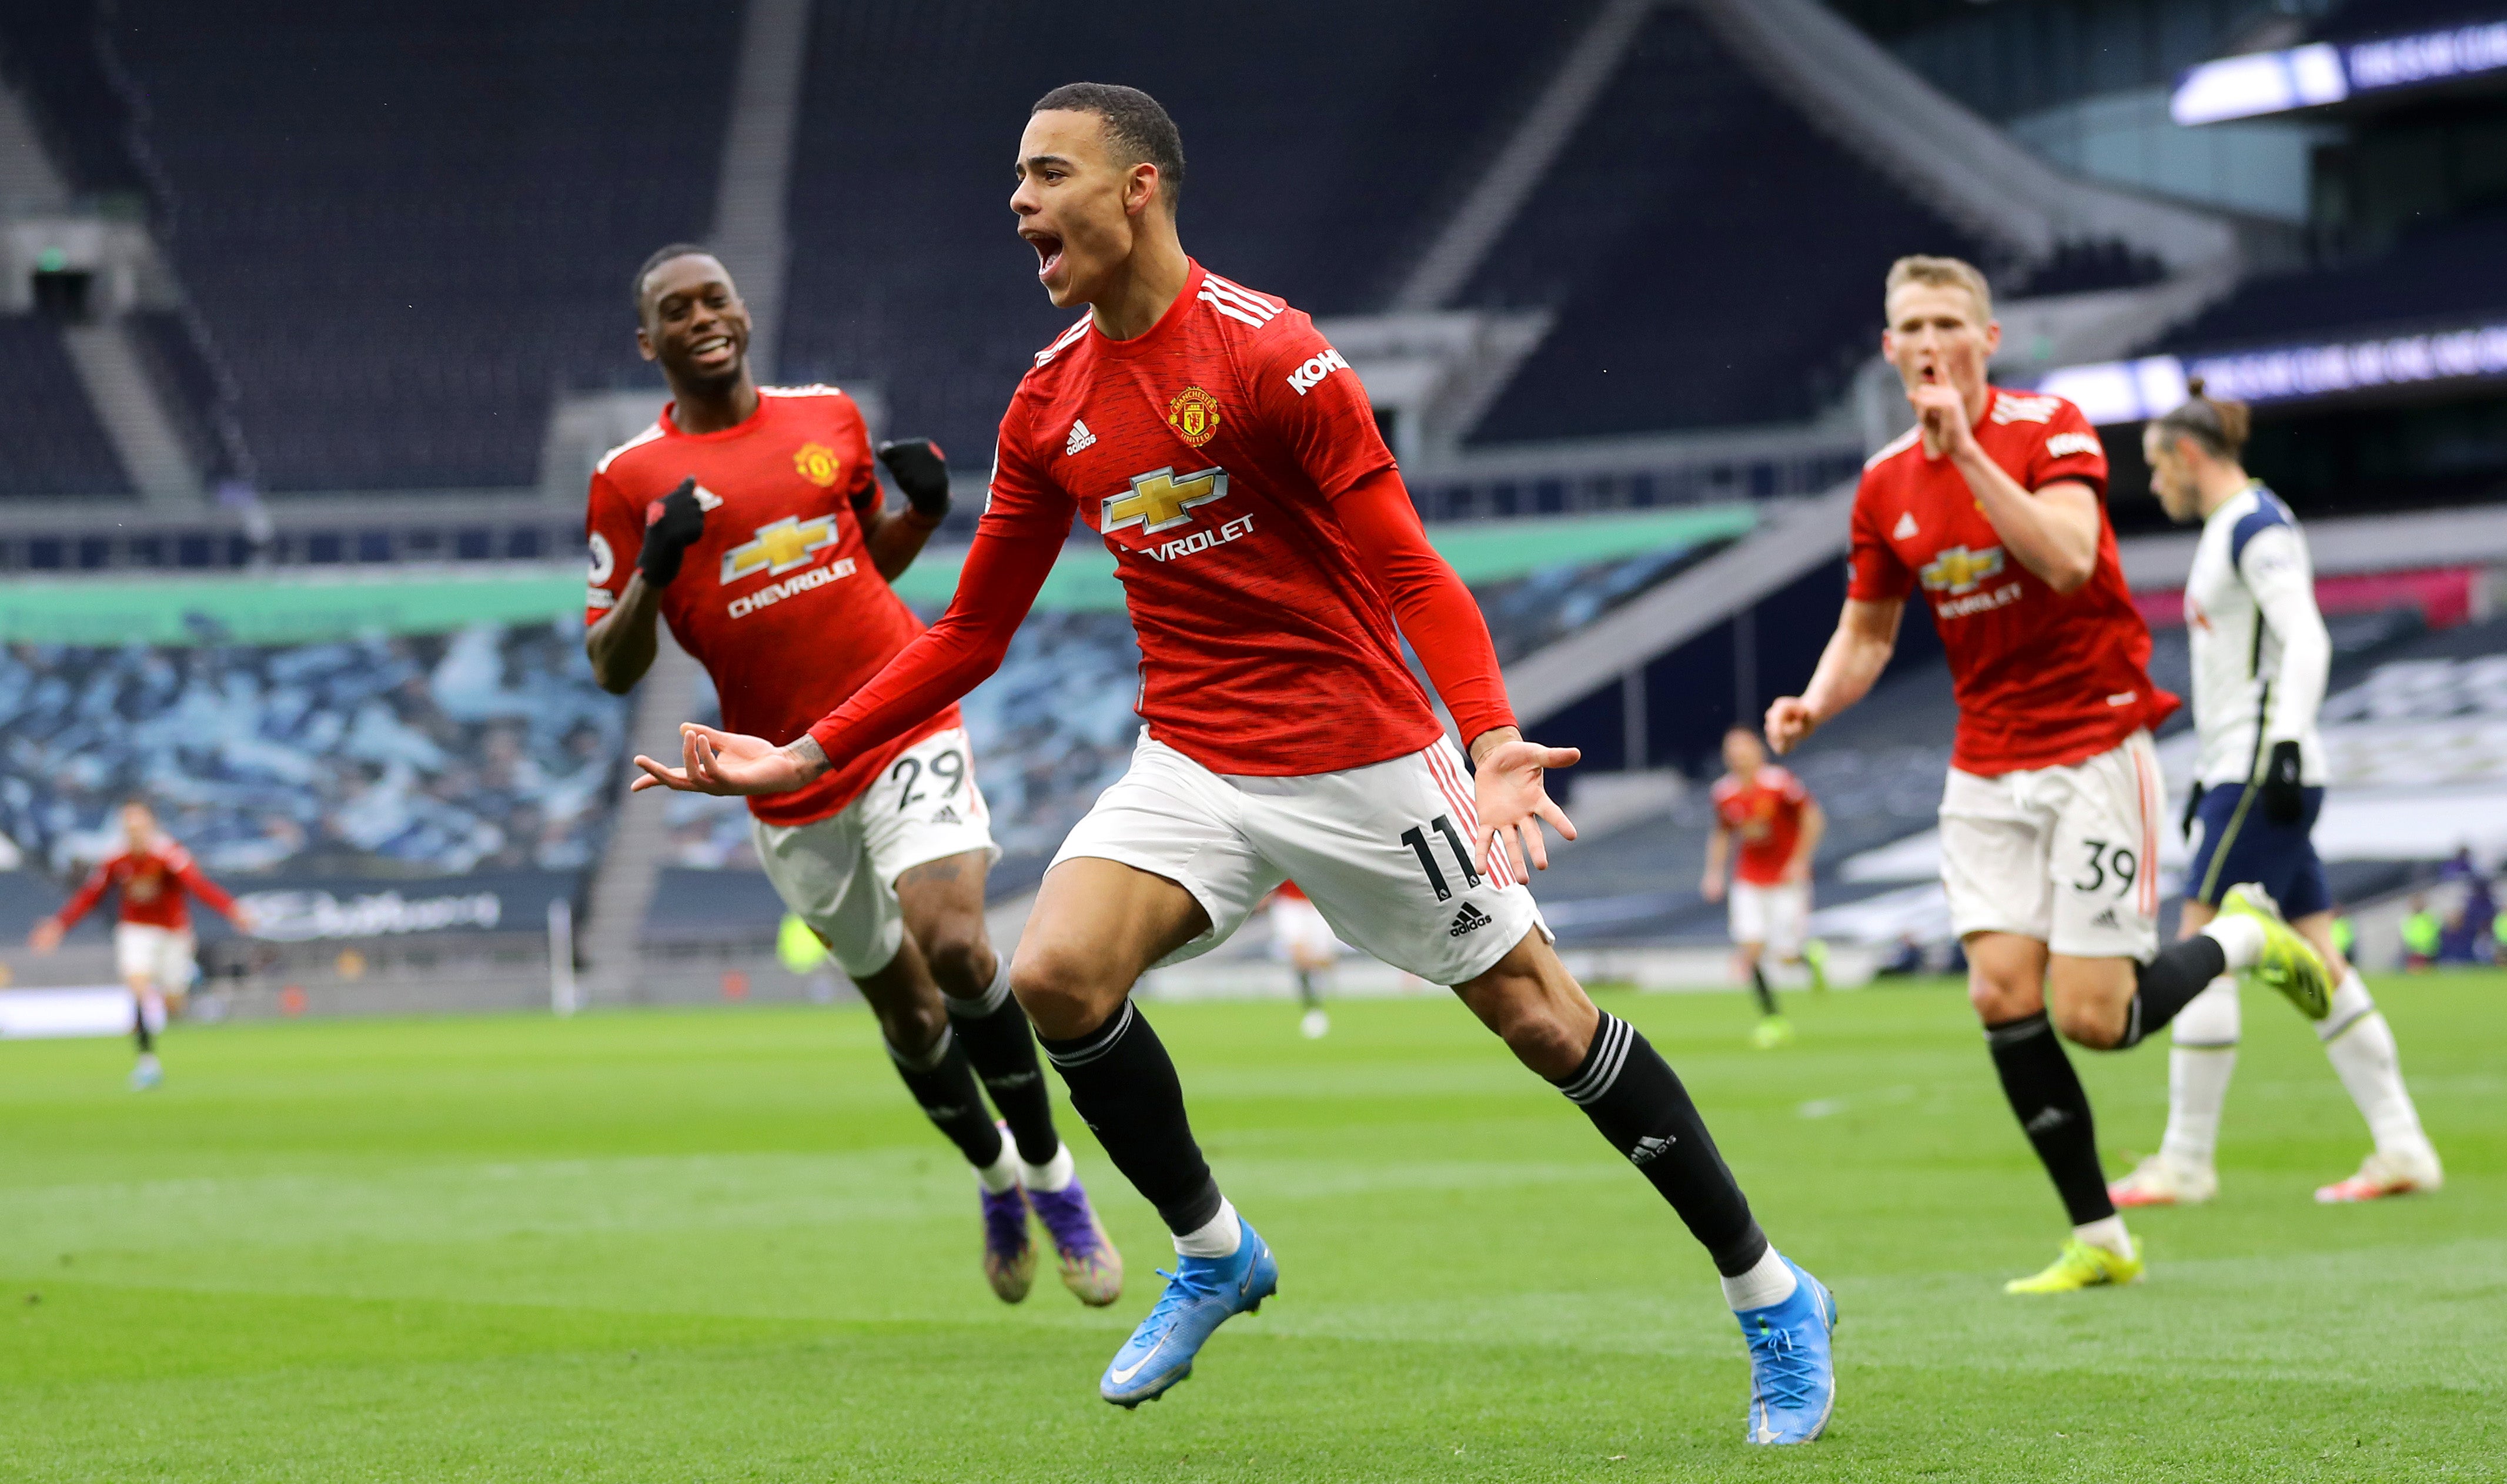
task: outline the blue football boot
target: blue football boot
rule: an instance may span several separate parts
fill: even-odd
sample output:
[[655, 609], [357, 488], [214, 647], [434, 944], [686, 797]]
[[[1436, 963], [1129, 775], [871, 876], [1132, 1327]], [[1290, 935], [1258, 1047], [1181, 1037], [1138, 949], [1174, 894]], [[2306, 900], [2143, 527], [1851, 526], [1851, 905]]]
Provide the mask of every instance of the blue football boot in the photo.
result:
[[1838, 1316], [1834, 1295], [1818, 1280], [1780, 1254], [1798, 1282], [1796, 1291], [1783, 1302], [1736, 1314], [1750, 1352], [1753, 1391], [1748, 1417], [1747, 1440], [1754, 1444], [1794, 1444], [1811, 1441], [1821, 1435], [1832, 1415], [1836, 1389], [1831, 1340]]
[[1220, 1323], [1239, 1313], [1252, 1313], [1277, 1289], [1278, 1268], [1269, 1247], [1239, 1215], [1240, 1243], [1237, 1252], [1222, 1259], [1179, 1255], [1175, 1272], [1159, 1271], [1169, 1282], [1161, 1297], [1109, 1363], [1101, 1381], [1101, 1396], [1127, 1409], [1157, 1397], [1189, 1375], [1198, 1351]]

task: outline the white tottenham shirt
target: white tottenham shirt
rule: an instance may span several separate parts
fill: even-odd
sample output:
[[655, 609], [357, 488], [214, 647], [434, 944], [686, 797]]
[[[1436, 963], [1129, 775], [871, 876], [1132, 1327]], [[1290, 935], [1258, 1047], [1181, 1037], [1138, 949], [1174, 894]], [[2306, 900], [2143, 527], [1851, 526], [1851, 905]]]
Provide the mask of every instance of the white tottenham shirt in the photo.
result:
[[2318, 786], [2325, 781], [2324, 752], [2317, 732], [2317, 714], [2325, 694], [2332, 651], [2314, 596], [2311, 563], [2306, 541], [2287, 507], [2258, 481], [2220, 505], [2204, 522], [2184, 597], [2193, 670], [2193, 711], [2200, 744], [2196, 778], [2205, 786], [2234, 785], [2256, 779], [2274, 743], [2293, 739], [2301, 743], [2302, 782]]

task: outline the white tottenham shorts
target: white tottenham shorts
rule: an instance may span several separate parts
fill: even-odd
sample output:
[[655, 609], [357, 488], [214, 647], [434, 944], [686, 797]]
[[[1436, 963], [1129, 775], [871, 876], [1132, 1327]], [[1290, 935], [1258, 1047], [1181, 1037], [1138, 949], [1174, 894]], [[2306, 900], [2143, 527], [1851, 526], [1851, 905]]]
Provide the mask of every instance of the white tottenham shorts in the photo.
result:
[[174, 929], [150, 924], [124, 923], [116, 924], [113, 935], [117, 971], [126, 981], [134, 977], [145, 978], [160, 991], [179, 995], [187, 993], [197, 973], [195, 936], [188, 928]]
[[1796, 958], [1806, 940], [1811, 893], [1807, 882], [1764, 885], [1734, 880], [1727, 890], [1729, 933], [1734, 944], [1759, 943], [1781, 959]]
[[1285, 962], [1333, 963], [1339, 957], [1343, 949], [1327, 922], [1310, 900], [1282, 896], [1273, 898], [1267, 911], [1271, 931], [1271, 957]]
[[1473, 864], [1473, 789], [1462, 755], [1443, 738], [1416, 753], [1340, 772], [1295, 777], [1219, 776], [1144, 732], [1129, 769], [1075, 826], [1054, 859], [1105, 858], [1174, 881], [1195, 896], [1212, 922], [1210, 929], [1160, 961], [1163, 966], [1194, 958], [1223, 943], [1281, 881], [1293, 878], [1342, 942], [1432, 983], [1454, 986], [1475, 979], [1534, 929], [1550, 936], [1529, 891], [1494, 854], [1486, 876]]
[[2004, 931], [2039, 940], [2056, 955], [2149, 960], [2157, 953], [2160, 899], [2157, 861], [2165, 787], [2149, 732], [2139, 730], [2116, 747], [2076, 765], [1982, 777], [1951, 769], [1940, 812], [1942, 871], [1954, 933]]
[[989, 811], [973, 776], [971, 749], [963, 729], [949, 729], [925, 738], [897, 755], [867, 789], [835, 814], [805, 824], [781, 827], [751, 818], [753, 841], [764, 871], [784, 903], [824, 940], [839, 967], [856, 981], [889, 965], [902, 945], [903, 918], [893, 884], [901, 874], [917, 865], [978, 850], [997, 862], [1000, 853], [989, 831]]

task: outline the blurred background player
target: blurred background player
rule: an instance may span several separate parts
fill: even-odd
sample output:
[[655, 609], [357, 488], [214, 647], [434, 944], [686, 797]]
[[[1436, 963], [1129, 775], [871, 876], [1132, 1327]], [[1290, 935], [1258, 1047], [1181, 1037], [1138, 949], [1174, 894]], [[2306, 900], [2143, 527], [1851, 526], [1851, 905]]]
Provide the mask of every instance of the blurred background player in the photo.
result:
[[[2190, 935], [2213, 919], [2234, 883], [2255, 883], [2271, 895], [2292, 926], [2312, 944], [2338, 988], [2315, 1032], [2371, 1131], [2375, 1146], [2354, 1176], [2316, 1190], [2322, 1203], [2357, 1201], [2439, 1188], [2444, 1175], [2400, 1073], [2395, 1036], [2333, 935], [2336, 919], [2324, 869], [2309, 837], [2323, 802], [2326, 764], [2316, 721], [2329, 677], [2332, 646], [2315, 599], [2309, 548], [2286, 505], [2240, 464], [2250, 419], [2244, 404], [2209, 398], [2195, 378], [2190, 402], [2146, 425], [2143, 441], [2153, 490], [2171, 520], [2203, 525], [2185, 594], [2199, 753], [2185, 823], [2200, 830], [2187, 880], [2181, 930]], [[2236, 981], [2222, 975], [2187, 1006], [2172, 1025], [2169, 1118], [2161, 1149], [2109, 1188], [2119, 1207], [2207, 1202], [2218, 1190], [2214, 1152], [2241, 1026]]]
[[[1351, 945], [1454, 991], [1526, 1066], [1554, 1084], [1660, 1192], [1711, 1256], [1750, 1347], [1750, 1442], [1797, 1444], [1819, 1436], [1834, 1406], [1834, 1296], [1768, 1244], [1684, 1085], [1641, 1032], [1595, 1006], [1558, 959], [1521, 875], [1547, 862], [1541, 819], [1574, 833], [1541, 779], [1580, 755], [1522, 739], [1478, 605], [1425, 532], [1359, 380], [1302, 311], [1207, 271], [1182, 251], [1174, 219], [1185, 162], [1167, 111], [1138, 89], [1073, 83], [1037, 101], [1020, 142], [1011, 205], [1051, 301], [1087, 311], [1036, 356], [1002, 421], [989, 501], [948, 613], [843, 706], [787, 746], [690, 724], [683, 769], [637, 757], [642, 786], [781, 795], [915, 728], [997, 670], [1079, 516], [1113, 553], [1142, 652], [1139, 710], [1145, 724], [1130, 769], [1072, 831], [1045, 876], [1019, 948], [1016, 984], [1083, 1118], [1174, 1234], [1179, 1259], [1165, 1292], [1102, 1373], [1100, 1396], [1130, 1408], [1183, 1381], [1215, 1328], [1277, 1291], [1278, 1260], [1223, 1195], [1192, 1134], [1176, 1066], [1130, 993], [1142, 972], [1217, 948], [1291, 874]], [[1469, 775], [1400, 654], [1406, 637], [1455, 719], [1476, 771]]]
[[[651, 428], [602, 458], [591, 480], [587, 517], [592, 559], [587, 648], [600, 684], [625, 694], [653, 663], [659, 619], [713, 678], [728, 724], [789, 739], [843, 701], [923, 629], [888, 585], [917, 555], [948, 507], [947, 468], [928, 442], [887, 443], [879, 452], [910, 502], [903, 512], [887, 511], [859, 410], [833, 387], [757, 387], [746, 363], [750, 317], [721, 263], [702, 248], [679, 243], [655, 252], [634, 280], [639, 350], [660, 367], [673, 395]], [[1120, 1292], [1121, 1267], [1055, 1130], [1032, 1032], [983, 923], [984, 877], [997, 854], [959, 714], [951, 706], [788, 796], [754, 801], [751, 825], [757, 855], [780, 897], [823, 942], [877, 1014], [892, 1063], [921, 1107], [977, 1172], [989, 1283], [1013, 1304], [1028, 1295], [1037, 1256], [1028, 1229], [1031, 1209], [1053, 1237], [1065, 1284], [1087, 1304], [1109, 1304]]]
[[1864, 696], [1891, 658], [1906, 600], [1920, 586], [1950, 664], [1960, 718], [1940, 814], [1942, 871], [1952, 925], [1969, 958], [1970, 993], [2010, 1104], [2061, 1196], [2075, 1230], [2054, 1264], [2006, 1290], [2035, 1294], [2136, 1281], [2144, 1263], [2105, 1187], [2089, 1102], [2055, 1034], [2094, 1050], [2128, 1048], [2166, 1023], [2221, 973], [2251, 968], [2318, 1022], [2329, 1012], [2324, 965], [2258, 895], [2231, 890], [2215, 920], [2185, 940], [2160, 951], [2157, 853], [2165, 791], [2149, 731], [2177, 706], [2147, 675], [2151, 639], [2125, 583], [2103, 499], [2108, 468], [2100, 440], [2077, 408], [2059, 397], [2024, 395], [1989, 385], [1984, 372], [2000, 339], [1983, 274], [1958, 259], [1909, 256], [1894, 264], [1885, 281], [1883, 353], [1900, 374], [1917, 423], [1868, 460], [1853, 508], [1848, 600], [1808, 687], [1770, 706], [1766, 735], [1781, 754]]
[[1722, 744], [1726, 773], [1711, 787], [1715, 823], [1709, 838], [1701, 892], [1710, 903], [1726, 897], [1727, 862], [1730, 866], [1728, 922], [1739, 968], [1748, 977], [1762, 1016], [1752, 1040], [1764, 1050], [1791, 1040], [1793, 1030], [1781, 1014], [1762, 960], [1769, 950], [1784, 964], [1808, 961], [1814, 988], [1826, 988], [1818, 956], [1807, 949], [1811, 867], [1826, 819], [1804, 785], [1790, 771], [1769, 762], [1757, 733], [1739, 726], [1727, 730]]
[[98, 863], [77, 892], [54, 915], [36, 923], [29, 942], [37, 953], [50, 953], [108, 890], [119, 890], [114, 944], [117, 970], [134, 997], [133, 1037], [138, 1053], [129, 1082], [134, 1091], [157, 1087], [164, 1077], [154, 1043], [167, 1022], [169, 1006], [178, 1010], [197, 972], [195, 938], [190, 925], [188, 897], [195, 896], [247, 933], [252, 931], [252, 914], [203, 874], [185, 848], [162, 832], [151, 805], [133, 798], [121, 807], [124, 848]]
[[1337, 964], [1341, 947], [1328, 923], [1293, 881], [1284, 881], [1273, 892], [1267, 907], [1273, 956], [1290, 965], [1303, 1010], [1299, 1030], [1307, 1038], [1320, 1038], [1329, 1032], [1329, 1019], [1323, 1002], [1323, 980]]

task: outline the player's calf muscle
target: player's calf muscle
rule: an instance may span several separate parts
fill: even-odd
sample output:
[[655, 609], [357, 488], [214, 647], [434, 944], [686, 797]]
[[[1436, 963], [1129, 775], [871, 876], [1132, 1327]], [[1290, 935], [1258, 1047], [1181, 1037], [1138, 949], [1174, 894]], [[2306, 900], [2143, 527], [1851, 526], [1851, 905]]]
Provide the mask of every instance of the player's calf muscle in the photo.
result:
[[1456, 993], [1530, 1069], [1554, 1080], [1574, 1072], [1590, 1047], [1599, 1020], [1598, 1010], [1535, 928], [1493, 967], [1456, 989]]
[[1081, 857], [1063, 861], [1048, 872], [1012, 962], [1012, 991], [1041, 1035], [1058, 1040], [1083, 1035], [1103, 1023], [1120, 1004], [1148, 966], [1209, 928], [1209, 918], [1192, 895], [1177, 883], [1108, 860]]

